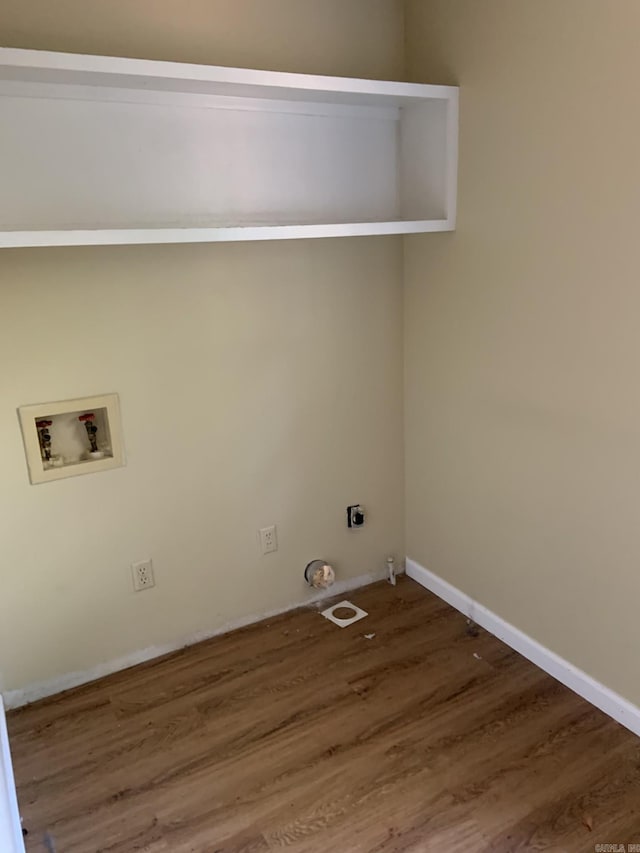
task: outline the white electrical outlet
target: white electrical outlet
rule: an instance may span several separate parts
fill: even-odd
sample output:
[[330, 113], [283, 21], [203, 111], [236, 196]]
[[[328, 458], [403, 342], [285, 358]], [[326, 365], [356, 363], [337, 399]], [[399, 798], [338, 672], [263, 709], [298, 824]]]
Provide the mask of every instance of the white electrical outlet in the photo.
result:
[[152, 559], [142, 561], [131, 564], [134, 591], [142, 591], [151, 588], [155, 586], [155, 582], [153, 570]]
[[277, 529], [275, 525], [266, 527], [259, 530], [260, 542], [263, 555], [264, 554], [272, 553], [278, 550], [277, 535]]

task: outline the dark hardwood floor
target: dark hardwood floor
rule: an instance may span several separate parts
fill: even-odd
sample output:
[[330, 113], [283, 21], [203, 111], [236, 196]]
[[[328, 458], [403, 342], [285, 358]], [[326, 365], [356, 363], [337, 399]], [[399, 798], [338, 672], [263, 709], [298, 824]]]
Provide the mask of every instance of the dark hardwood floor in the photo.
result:
[[29, 831], [27, 851], [45, 853], [44, 832], [51, 832], [57, 853], [271, 853], [389, 853], [393, 851], [493, 851], [594, 851], [597, 844], [640, 844], [640, 740], [488, 634], [469, 635], [464, 617], [406, 578], [395, 589], [383, 582], [351, 593], [351, 600], [370, 612], [367, 618], [347, 628], [337, 628], [312, 609], [303, 609], [212, 640], [11, 713], [8, 720], [21, 811]]

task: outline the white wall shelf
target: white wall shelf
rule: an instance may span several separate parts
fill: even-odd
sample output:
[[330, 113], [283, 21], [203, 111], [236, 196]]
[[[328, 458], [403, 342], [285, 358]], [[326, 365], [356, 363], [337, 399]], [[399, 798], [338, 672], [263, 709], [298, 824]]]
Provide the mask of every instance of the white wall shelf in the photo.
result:
[[454, 87], [330, 77], [143, 60], [0, 48], [0, 247], [254, 240], [428, 232], [454, 229], [457, 163], [458, 89]]

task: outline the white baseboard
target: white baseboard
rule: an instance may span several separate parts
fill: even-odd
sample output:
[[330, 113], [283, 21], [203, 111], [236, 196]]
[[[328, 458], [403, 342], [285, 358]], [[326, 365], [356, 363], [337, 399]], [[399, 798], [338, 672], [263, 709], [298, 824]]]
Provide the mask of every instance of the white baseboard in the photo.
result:
[[525, 657], [553, 677], [640, 737], [640, 708], [630, 702], [536, 641], [449, 583], [408, 557], [406, 563], [406, 574]]
[[386, 576], [385, 569], [380, 571], [361, 575], [336, 582], [329, 589], [319, 592], [308, 593], [303, 599], [274, 610], [246, 616], [228, 622], [210, 630], [201, 631], [165, 644], [145, 648], [97, 665], [89, 669], [62, 674], [51, 679], [30, 684], [22, 688], [2, 691], [2, 696], [6, 709], [14, 709], [64, 691], [90, 682], [110, 674], [153, 659], [214, 637], [281, 614], [302, 607], [336, 596], [381, 580]]

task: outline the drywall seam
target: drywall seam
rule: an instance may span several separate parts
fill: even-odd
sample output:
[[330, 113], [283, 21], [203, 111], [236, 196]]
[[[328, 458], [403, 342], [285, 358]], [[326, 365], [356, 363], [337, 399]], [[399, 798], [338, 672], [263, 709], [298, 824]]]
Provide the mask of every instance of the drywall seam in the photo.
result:
[[406, 574], [491, 633], [553, 677], [634, 733], [640, 736], [640, 709], [572, 664], [527, 635], [460, 590], [408, 557], [406, 563]]
[[66, 673], [47, 680], [33, 683], [19, 689], [3, 691], [2, 695], [6, 709], [14, 709], [64, 691], [90, 682], [108, 675], [223, 634], [304, 606], [336, 596], [383, 579], [387, 568], [338, 582], [328, 589], [292, 604], [267, 612], [241, 617], [210, 630], [201, 631], [184, 638], [161, 645], [148, 647], [100, 664], [87, 670]]

